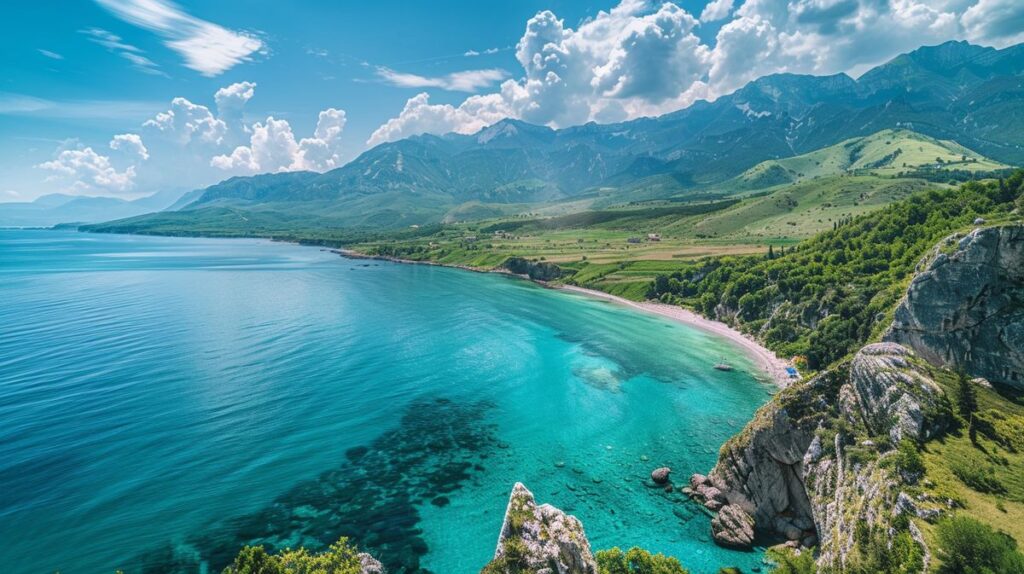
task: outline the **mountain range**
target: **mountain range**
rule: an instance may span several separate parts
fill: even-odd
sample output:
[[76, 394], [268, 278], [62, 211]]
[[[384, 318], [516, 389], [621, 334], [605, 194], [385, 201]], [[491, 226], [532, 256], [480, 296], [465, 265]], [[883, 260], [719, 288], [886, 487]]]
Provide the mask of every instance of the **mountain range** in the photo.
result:
[[[342, 167], [325, 173], [297, 172], [236, 177], [195, 192], [196, 199], [175, 215], [161, 214], [161, 221], [178, 219], [186, 227], [190, 220], [245, 211], [255, 213], [253, 218], [230, 216], [238, 221], [300, 221], [308, 227], [386, 228], [516, 212], [537, 204], [572, 203], [573, 207], [590, 208], [643, 199], [679, 197], [722, 186], [762, 162], [789, 158], [888, 129], [910, 130], [940, 140], [949, 140], [1003, 164], [1024, 164], [1024, 44], [999, 50], [960, 42], [950, 42], [901, 55], [855, 79], [845, 74], [826, 76], [780, 74], [763, 77], [713, 102], [700, 101], [682, 110], [658, 117], [604, 125], [593, 123], [558, 130], [507, 118], [474, 134], [420, 135], [374, 147]], [[132, 222], [145, 227], [145, 217]]]
[[163, 210], [183, 207], [201, 196], [201, 191], [184, 192], [180, 190], [166, 190], [133, 200], [105, 197], [79, 196], [55, 193], [42, 196], [31, 202], [16, 202], [0, 203], [0, 226], [9, 227], [48, 227], [64, 223], [91, 223], [135, 216]]

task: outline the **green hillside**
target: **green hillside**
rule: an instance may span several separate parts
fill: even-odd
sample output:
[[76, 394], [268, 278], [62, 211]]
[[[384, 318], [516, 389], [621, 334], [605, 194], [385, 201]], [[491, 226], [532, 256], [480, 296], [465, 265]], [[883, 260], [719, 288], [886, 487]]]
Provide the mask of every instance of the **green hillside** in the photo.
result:
[[923, 168], [943, 170], [963, 170], [971, 172], [982, 172], [1003, 169], [1008, 166], [986, 158], [952, 141], [935, 139], [906, 129], [888, 129], [861, 138], [852, 138], [831, 146], [798, 156], [762, 162], [723, 185], [724, 190], [758, 190], [818, 178], [844, 174], [897, 176]]

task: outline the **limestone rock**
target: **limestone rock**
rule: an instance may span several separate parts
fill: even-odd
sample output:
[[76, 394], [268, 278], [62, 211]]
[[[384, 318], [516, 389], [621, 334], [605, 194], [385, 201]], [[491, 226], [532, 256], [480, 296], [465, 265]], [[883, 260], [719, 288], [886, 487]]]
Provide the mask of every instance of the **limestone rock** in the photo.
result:
[[366, 553], [360, 553], [358, 556], [361, 567], [360, 574], [386, 574], [386, 571], [381, 562], [370, 555]]
[[582, 526], [579, 520], [550, 505], [537, 505], [533, 495], [522, 483], [516, 483], [511, 494], [493, 560], [482, 572], [489, 574], [509, 574], [513, 572], [535, 574], [597, 574], [597, 566]]
[[904, 344], [932, 364], [959, 368], [990, 381], [1024, 389], [1024, 226], [1017, 225], [977, 229], [958, 241], [952, 236], [932, 254], [925, 270], [914, 278], [896, 312], [893, 324], [884, 339]]
[[747, 536], [732, 534], [738, 515], [750, 517], [752, 528], [768, 537], [792, 542], [798, 546], [806, 540], [817, 540], [820, 564], [831, 566], [842, 562], [855, 543], [853, 535], [857, 521], [888, 528], [899, 491], [899, 477], [879, 462], [884, 453], [876, 453], [875, 458], [850, 460], [845, 455], [846, 444], [871, 451], [878, 448], [871, 442], [854, 445], [854, 436], [889, 435], [893, 440], [930, 437], [940, 429], [941, 388], [929, 377], [930, 368], [909, 350], [892, 342], [865, 346], [853, 359], [808, 381], [783, 390], [758, 412], [745, 429], [722, 448], [718, 462], [707, 477], [691, 476], [692, 496], [711, 510], [719, 509], [719, 518], [712, 531], [716, 538], [731, 546], [740, 546]]
[[735, 548], [748, 548], [752, 545], [754, 538], [754, 520], [741, 507], [734, 505], [725, 505], [711, 521], [713, 539], [720, 545]]
[[942, 393], [941, 388], [913, 363], [913, 353], [896, 343], [877, 343], [866, 346], [859, 351], [852, 362], [850, 380], [859, 405], [859, 410], [871, 434], [888, 434], [893, 443], [898, 443], [902, 438], [925, 439], [933, 435], [938, 429], [939, 422], [935, 416], [929, 416], [936, 411]]

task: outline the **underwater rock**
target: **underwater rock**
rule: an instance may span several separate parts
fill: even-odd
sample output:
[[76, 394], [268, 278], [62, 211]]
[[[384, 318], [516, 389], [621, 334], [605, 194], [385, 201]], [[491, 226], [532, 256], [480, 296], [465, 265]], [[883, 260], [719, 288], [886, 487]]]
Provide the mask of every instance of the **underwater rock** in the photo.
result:
[[651, 472], [651, 478], [654, 483], [659, 485], [663, 485], [668, 483], [671, 470], [667, 467], [658, 468]]
[[452, 495], [484, 467], [466, 461], [485, 457], [498, 449], [495, 426], [484, 419], [492, 404], [484, 402], [463, 403], [439, 398], [419, 400], [409, 406], [396, 428], [383, 433], [368, 445], [348, 449], [336, 468], [330, 469], [315, 479], [300, 482], [265, 507], [250, 514], [232, 517], [185, 540], [188, 547], [195, 549], [194, 556], [182, 557], [155, 550], [139, 558], [144, 573], [191, 574], [199, 571], [199, 561], [206, 561], [211, 572], [218, 572], [231, 563], [241, 546], [261, 544], [271, 553], [302, 545], [312, 552], [322, 551], [342, 536], [379, 558], [379, 562], [368, 555], [363, 574], [383, 572], [406, 574], [428, 574], [420, 559], [429, 551], [420, 526], [420, 506], [428, 503], [440, 508], [449, 505]]

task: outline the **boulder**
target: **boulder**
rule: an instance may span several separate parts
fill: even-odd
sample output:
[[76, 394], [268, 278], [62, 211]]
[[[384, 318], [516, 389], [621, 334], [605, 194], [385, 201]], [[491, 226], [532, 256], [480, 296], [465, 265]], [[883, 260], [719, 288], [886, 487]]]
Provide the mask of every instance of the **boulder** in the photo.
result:
[[658, 468], [651, 472], [651, 478], [654, 483], [659, 485], [663, 485], [668, 483], [671, 470], [667, 467]]
[[749, 548], [753, 544], [754, 536], [754, 519], [737, 505], [725, 505], [711, 521], [712, 537], [717, 544], [732, 548]]

